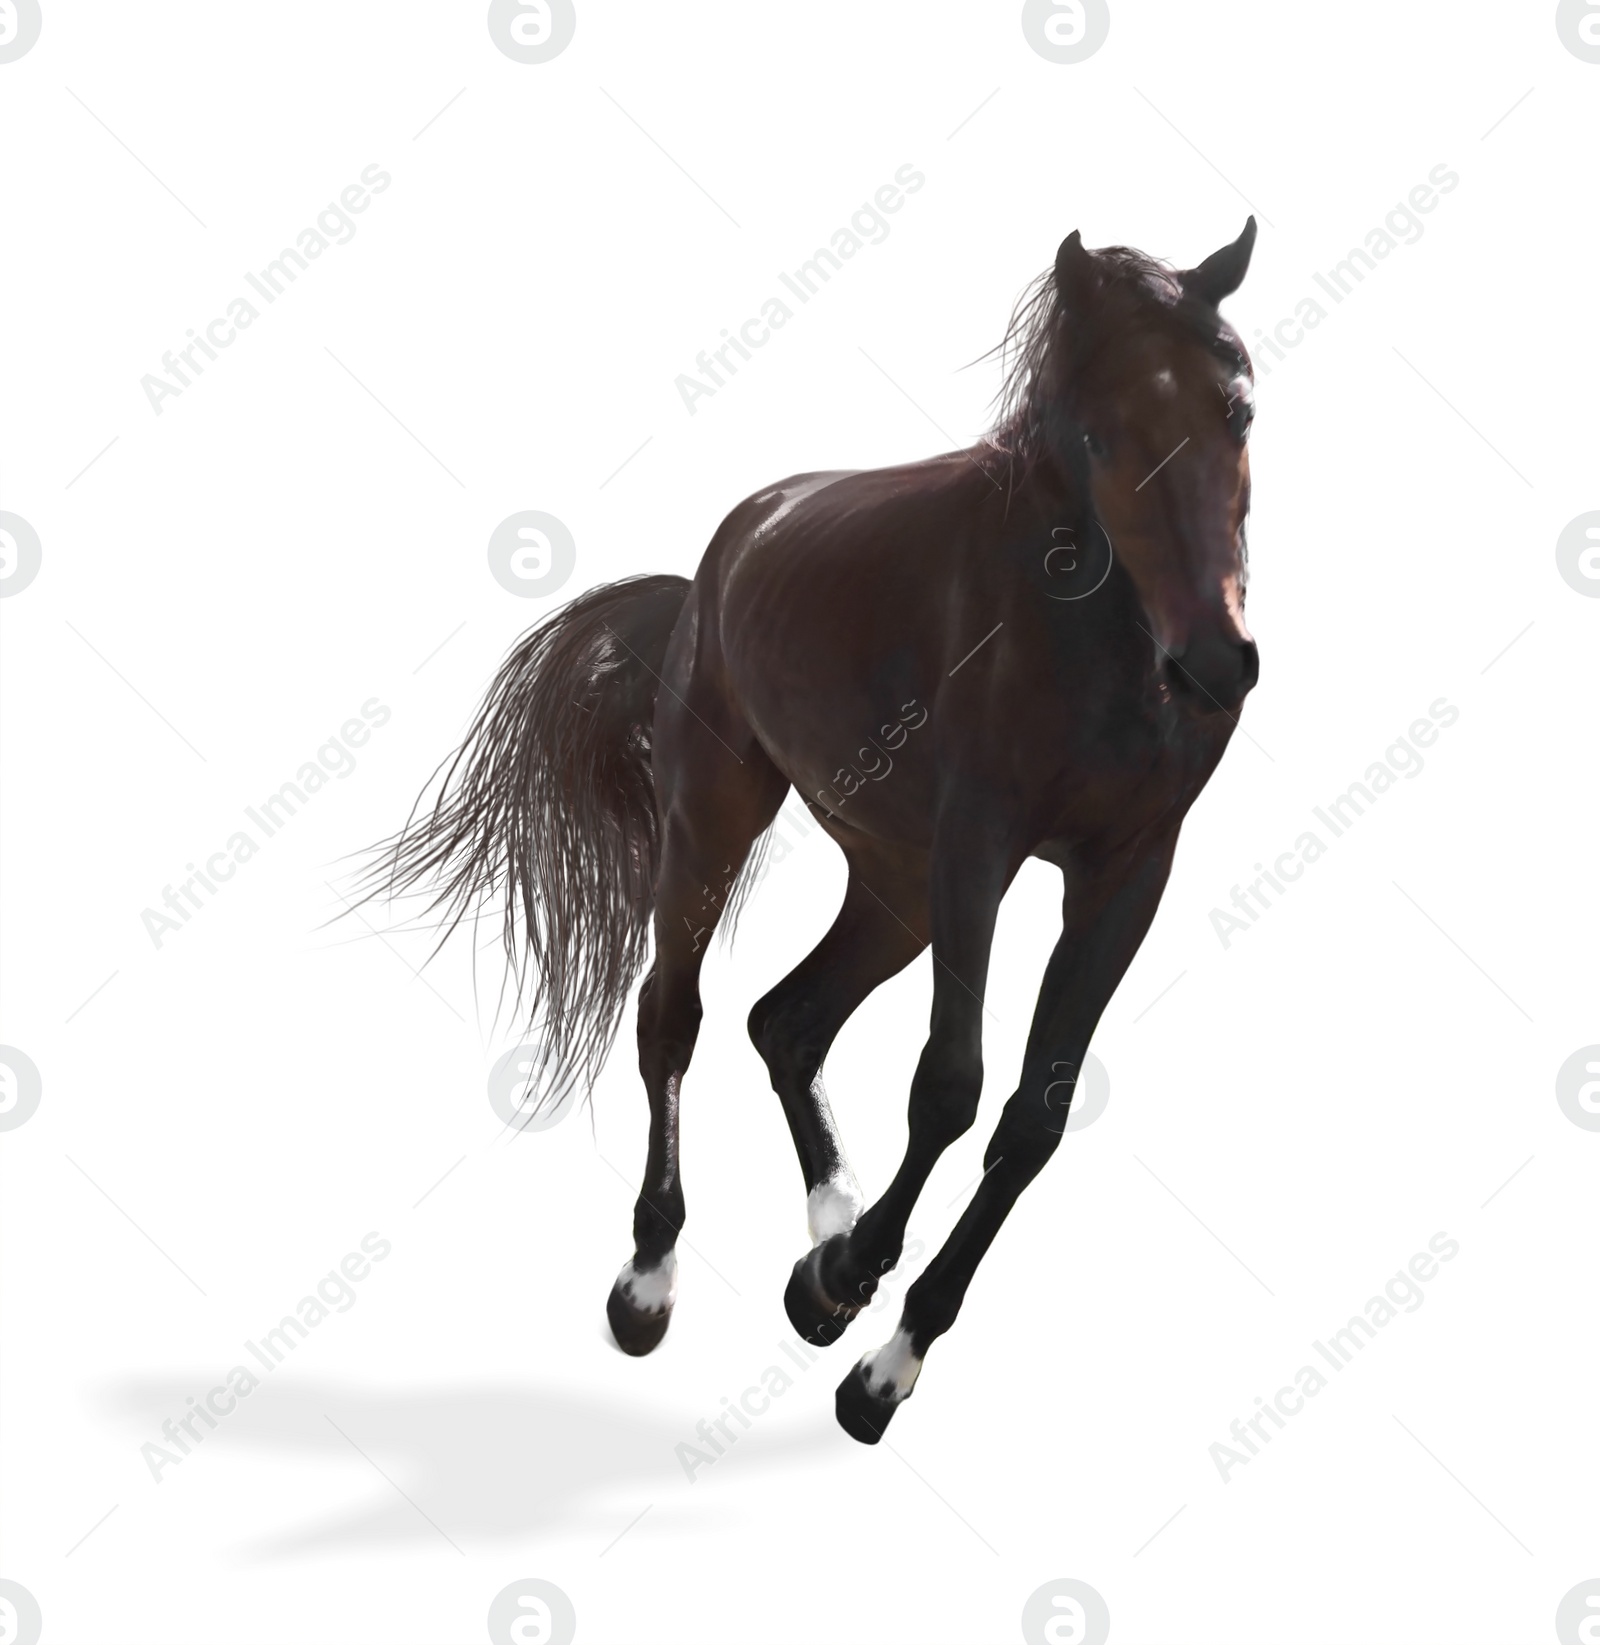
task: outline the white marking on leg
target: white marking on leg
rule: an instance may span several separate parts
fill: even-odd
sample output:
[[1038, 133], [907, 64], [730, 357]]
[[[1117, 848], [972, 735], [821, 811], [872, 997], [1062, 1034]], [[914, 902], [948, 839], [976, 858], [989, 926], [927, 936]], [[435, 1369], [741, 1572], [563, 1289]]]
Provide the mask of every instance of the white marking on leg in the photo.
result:
[[814, 1187], [807, 1198], [808, 1225], [813, 1246], [836, 1234], [851, 1231], [864, 1208], [863, 1198], [853, 1175], [846, 1172]]
[[863, 1358], [859, 1365], [870, 1392], [877, 1398], [890, 1398], [897, 1404], [911, 1393], [924, 1362], [912, 1349], [910, 1334], [902, 1327], [885, 1346]]
[[657, 1268], [642, 1271], [636, 1270], [632, 1258], [624, 1265], [618, 1276], [618, 1286], [630, 1304], [641, 1311], [656, 1313], [671, 1308], [675, 1301], [677, 1264], [675, 1252], [669, 1252]]

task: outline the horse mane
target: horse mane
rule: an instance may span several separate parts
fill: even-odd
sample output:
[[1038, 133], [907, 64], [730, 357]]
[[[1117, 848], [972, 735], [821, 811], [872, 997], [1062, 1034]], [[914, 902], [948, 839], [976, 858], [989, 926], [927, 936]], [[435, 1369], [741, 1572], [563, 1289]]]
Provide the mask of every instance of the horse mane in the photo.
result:
[[1101, 347], [1136, 330], [1151, 330], [1151, 321], [1177, 327], [1195, 337], [1228, 362], [1248, 371], [1249, 361], [1235, 333], [1211, 307], [1185, 294], [1176, 268], [1131, 246], [1111, 246], [1091, 252], [1098, 278], [1092, 324], [1073, 323], [1051, 267], [1032, 280], [1017, 301], [1004, 336], [982, 359], [999, 358], [1003, 380], [994, 402], [994, 422], [981, 442], [1027, 469], [1048, 449], [1050, 428], [1060, 426], [1066, 387]]

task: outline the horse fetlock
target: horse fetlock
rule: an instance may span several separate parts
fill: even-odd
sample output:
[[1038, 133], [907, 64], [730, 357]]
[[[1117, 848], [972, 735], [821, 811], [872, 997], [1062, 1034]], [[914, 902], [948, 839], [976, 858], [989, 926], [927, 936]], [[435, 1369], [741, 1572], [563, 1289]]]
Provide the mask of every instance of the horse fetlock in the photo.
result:
[[807, 1204], [808, 1226], [813, 1245], [819, 1245], [837, 1235], [850, 1233], [865, 1207], [861, 1191], [853, 1175], [846, 1170], [815, 1186], [808, 1195]]
[[623, 1270], [625, 1275], [631, 1268], [635, 1273], [654, 1272], [661, 1266], [660, 1253], [665, 1250], [667, 1263], [676, 1264], [672, 1249], [680, 1233], [686, 1212], [681, 1191], [669, 1191], [661, 1194], [661, 1202], [648, 1196], [636, 1202], [633, 1223], [635, 1256]]
[[625, 1263], [618, 1276], [617, 1285], [633, 1306], [647, 1312], [656, 1312], [673, 1307], [676, 1295], [677, 1263], [675, 1251], [668, 1251], [654, 1266], [641, 1266], [636, 1257]]

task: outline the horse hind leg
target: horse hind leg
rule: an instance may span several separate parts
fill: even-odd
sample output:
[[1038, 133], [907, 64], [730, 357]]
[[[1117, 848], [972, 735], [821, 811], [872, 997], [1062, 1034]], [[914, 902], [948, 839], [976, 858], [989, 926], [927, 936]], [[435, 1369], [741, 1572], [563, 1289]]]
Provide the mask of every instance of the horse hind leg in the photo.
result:
[[657, 769], [672, 775], [664, 785], [662, 842], [654, 911], [654, 962], [640, 992], [638, 1018], [639, 1065], [650, 1105], [648, 1160], [633, 1217], [634, 1251], [613, 1285], [607, 1304], [607, 1317], [618, 1346], [631, 1355], [646, 1355], [664, 1339], [676, 1298], [676, 1242], [686, 1214], [679, 1168], [679, 1107], [682, 1082], [694, 1050], [702, 1014], [698, 980], [702, 963], [736, 877], [753, 843], [775, 817], [788, 786], [751, 737], [723, 718], [718, 726], [721, 748], [701, 731], [688, 733], [669, 716], [655, 753]]

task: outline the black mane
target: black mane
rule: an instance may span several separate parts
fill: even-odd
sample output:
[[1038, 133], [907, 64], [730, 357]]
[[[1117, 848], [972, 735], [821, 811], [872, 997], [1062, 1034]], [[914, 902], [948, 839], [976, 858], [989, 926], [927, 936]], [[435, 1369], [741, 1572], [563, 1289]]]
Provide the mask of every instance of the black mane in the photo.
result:
[[984, 358], [1000, 358], [1004, 380], [995, 400], [995, 421], [982, 443], [1029, 468], [1048, 447], [1051, 430], [1063, 427], [1068, 388], [1091, 358], [1114, 340], [1159, 326], [1185, 331], [1232, 367], [1249, 374], [1250, 364], [1239, 337], [1210, 305], [1186, 294], [1177, 269], [1133, 247], [1113, 246], [1092, 252], [1097, 280], [1092, 323], [1076, 323], [1068, 312], [1052, 266], [1031, 282], [1017, 302], [1004, 337]]

